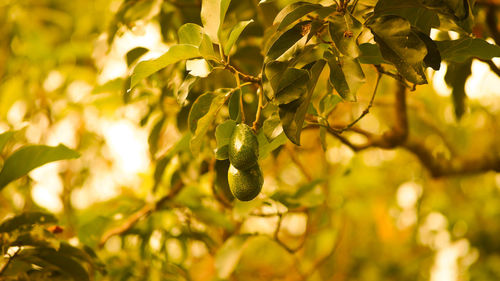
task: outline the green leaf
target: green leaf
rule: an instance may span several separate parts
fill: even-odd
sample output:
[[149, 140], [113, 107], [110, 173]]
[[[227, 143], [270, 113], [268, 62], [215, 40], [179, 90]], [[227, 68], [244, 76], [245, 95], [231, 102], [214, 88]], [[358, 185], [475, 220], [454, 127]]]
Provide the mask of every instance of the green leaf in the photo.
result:
[[196, 24], [192, 23], [187, 23], [178, 28], [180, 29], [178, 31], [179, 44], [186, 44], [191, 45], [198, 46], [201, 44], [204, 32], [202, 27]]
[[36, 224], [53, 224], [57, 222], [57, 220], [55, 216], [49, 213], [41, 212], [24, 212], [20, 214], [8, 219], [4, 220], [0, 225], [0, 232], [10, 232], [16, 229], [24, 228], [29, 227]]
[[365, 77], [361, 67], [358, 60], [348, 57], [338, 57], [329, 52], [325, 52], [325, 57], [328, 61], [328, 63], [330, 70], [330, 76], [329, 80], [341, 97], [346, 100], [351, 101], [356, 101], [356, 93], [360, 86], [365, 83]]
[[145, 61], [140, 62], [134, 69], [132, 74], [131, 79], [130, 89], [134, 88], [141, 80], [147, 77], [169, 65], [183, 60], [195, 58], [201, 56], [197, 46], [185, 44], [180, 44], [171, 46], [167, 52], [158, 58], [156, 59]]
[[228, 146], [234, 129], [237, 123], [233, 120], [226, 120], [226, 121], [218, 125], [215, 133], [217, 145], [216, 155], [216, 159], [220, 160], [224, 160], [228, 158]]
[[447, 85], [452, 88], [452, 95], [456, 119], [460, 120], [463, 115], [465, 111], [466, 105], [466, 98], [465, 85], [467, 78], [471, 75], [471, 71], [472, 57], [463, 62], [450, 62], [447, 67], [447, 71], [444, 78]]
[[229, 116], [232, 120], [239, 121], [241, 118], [240, 105], [239, 101], [240, 99], [241, 91], [240, 90], [236, 90], [231, 96], [228, 102], [228, 106]]
[[359, 56], [359, 49], [356, 40], [360, 33], [362, 28], [362, 24], [349, 13], [342, 14], [340, 13], [336, 13], [330, 17], [329, 29], [330, 35], [335, 44], [338, 49], [343, 55], [355, 58]]
[[252, 236], [246, 234], [239, 235], [233, 236], [226, 240], [225, 242], [215, 255], [215, 267], [217, 272], [217, 276], [224, 279], [228, 278], [232, 273], [236, 267], [239, 261], [249, 237]]
[[443, 60], [457, 62], [463, 62], [470, 58], [477, 58], [485, 60], [489, 60], [495, 57], [500, 57], [500, 46], [489, 43], [482, 39], [476, 38], [461, 38], [456, 40], [452, 40], [436, 41], [436, 43]]
[[323, 7], [322, 5], [305, 2], [296, 2], [287, 6], [281, 10], [275, 18], [273, 24], [279, 23], [278, 32], [284, 29], [297, 20], [306, 15], [310, 13]]
[[434, 11], [433, 11], [422, 5], [421, 1], [409, 0], [379, 0], [374, 9], [374, 15], [377, 17], [387, 15], [396, 15], [404, 18], [408, 20], [412, 26], [418, 27], [421, 30], [426, 34], [429, 34], [432, 27], [439, 28], [440, 23], [438, 14]]
[[[231, 92], [228, 92], [226, 88], [225, 90], [220, 89], [219, 93], [213, 93], [214, 96], [212, 97], [210, 105], [207, 112], [200, 119], [196, 119], [196, 128], [190, 143], [191, 145], [191, 151], [195, 156], [200, 150], [204, 136], [213, 122], [219, 110], [221, 109], [228, 97]], [[192, 120], [191, 113], [190, 114], [189, 119]]]
[[383, 16], [376, 19], [368, 25], [372, 32], [375, 40], [379, 46], [382, 56], [388, 61], [394, 64], [403, 77], [409, 81], [416, 84], [423, 84], [427, 83], [423, 68], [423, 63], [424, 59], [427, 54], [427, 50], [426, 46], [420, 39], [411, 29], [410, 23], [406, 19], [396, 16]]
[[148, 139], [149, 149], [150, 155], [154, 157], [158, 149], [158, 141], [160, 134], [161, 131], [166, 120], [166, 116], [163, 115], [156, 123], [153, 127], [149, 135]]
[[262, 131], [257, 134], [257, 137], [259, 145], [259, 160], [265, 159], [270, 153], [282, 145], [286, 143], [288, 139], [286, 135], [282, 133], [271, 141], [271, 142], [268, 141], [266, 136], [265, 135]]
[[75, 281], [89, 281], [89, 275], [83, 265], [73, 259], [69, 256], [49, 248], [39, 248], [32, 250], [26, 250], [22, 251], [20, 257], [23, 255], [30, 255], [35, 256], [52, 265], [56, 267], [63, 273], [70, 277]]
[[0, 135], [0, 154], [7, 143], [15, 133], [17, 131], [8, 131], [1, 134]]
[[306, 95], [288, 104], [280, 105], [279, 110], [279, 114], [283, 129], [287, 137], [295, 144], [300, 145], [300, 136], [303, 125], [313, 92], [319, 77], [326, 63], [324, 60], [319, 60], [311, 67], [310, 74], [311, 78], [307, 82], [306, 89]]
[[321, 116], [326, 117], [331, 113], [338, 103], [342, 102], [342, 100], [339, 96], [332, 94], [327, 94], [321, 99], [319, 104], [319, 108], [321, 115]]
[[240, 22], [234, 26], [230, 34], [228, 39], [224, 43], [224, 52], [225, 54], [229, 54], [231, 50], [231, 49], [243, 31], [249, 24], [253, 22], [253, 20], [247, 20], [249, 21], [244, 21]]
[[287, 68], [283, 73], [278, 83], [277, 88], [274, 95], [275, 99], [278, 104], [286, 104], [298, 99], [306, 93], [307, 89], [307, 84], [310, 78], [307, 70], [300, 69], [294, 68]]
[[186, 100], [188, 96], [191, 89], [198, 78], [194, 76], [188, 74], [182, 83], [176, 91], [177, 101], [179, 105], [183, 106], [186, 104]]
[[226, 13], [230, 3], [230, 0], [202, 0], [201, 13], [201, 20], [203, 24], [205, 32], [209, 35], [210, 39], [215, 43], [219, 43], [219, 32], [224, 21]]
[[361, 64], [373, 64], [378, 65], [384, 63], [384, 59], [377, 44], [365, 43], [364, 43], [360, 45], [359, 44], [360, 54], [358, 58]]
[[264, 121], [262, 126], [262, 130], [268, 141], [272, 141], [273, 140], [281, 134], [282, 134], [283, 130], [280, 119], [279, 118], [279, 114], [275, 114], [277, 113], [275, 111], [273, 114]]
[[95, 253], [90, 247], [86, 246], [82, 249], [75, 247], [63, 241], [60, 245], [58, 252], [73, 258], [87, 263], [102, 273], [106, 272], [104, 264], [99, 259]]
[[199, 47], [200, 54], [207, 60], [211, 60], [218, 61], [219, 59], [214, 50], [213, 44], [210, 38], [207, 34], [203, 34], [203, 37]]
[[153, 189], [154, 191], [161, 182], [165, 169], [172, 158], [177, 154], [182, 151], [187, 151], [189, 148], [189, 143], [192, 136], [191, 133], [185, 133], [181, 138], [173, 147], [168, 150], [168, 152], [157, 161], [154, 174], [154, 179], [155, 181]]
[[234, 225], [230, 219], [223, 213], [219, 212], [207, 207], [200, 206], [192, 209], [196, 217], [208, 225], [212, 227], [216, 226], [221, 227], [230, 232], [234, 231]]
[[[278, 85], [278, 84], [286, 69], [287, 69], [288, 63], [279, 61], [271, 61], [271, 62], [266, 63], [264, 72], [266, 77], [270, 84], [273, 91], [277, 91]], [[274, 93], [273, 96], [274, 98]]]
[[272, 60], [276, 59], [282, 55], [289, 49], [298, 41], [302, 38], [309, 33], [309, 30], [311, 26], [311, 21], [304, 21], [298, 23], [293, 27], [277, 37], [273, 42], [266, 54], [266, 61]]
[[142, 56], [149, 51], [149, 49], [142, 47], [137, 47], [127, 52], [126, 57], [127, 64], [130, 68], [131, 63], [132, 64], [138, 59]]
[[441, 56], [438, 49], [436, 44], [429, 36], [415, 28], [412, 27], [413, 32], [416, 34], [425, 45], [427, 49], [427, 54], [424, 58], [424, 62], [427, 67], [431, 67], [435, 70], [439, 70], [440, 68], [441, 60]]
[[32, 170], [47, 163], [60, 160], [77, 158], [81, 155], [79, 153], [60, 144], [56, 147], [41, 145], [33, 145], [22, 147], [16, 151], [6, 159], [2, 170], [0, 173], [0, 190], [12, 181], [25, 175]]

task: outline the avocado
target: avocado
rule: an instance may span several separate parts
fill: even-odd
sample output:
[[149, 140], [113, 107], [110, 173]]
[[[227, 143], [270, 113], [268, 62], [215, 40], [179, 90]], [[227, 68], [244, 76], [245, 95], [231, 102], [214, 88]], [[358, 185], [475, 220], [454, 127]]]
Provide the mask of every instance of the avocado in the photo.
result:
[[230, 189], [234, 196], [236, 198], [242, 201], [249, 201], [255, 198], [259, 194], [262, 189], [263, 183], [263, 176], [260, 168], [258, 164], [246, 170], [240, 170], [236, 168], [231, 164], [228, 170], [228, 181]]
[[235, 128], [231, 137], [229, 145], [229, 159], [232, 165], [236, 168], [241, 170], [245, 170], [250, 168], [257, 164], [258, 158], [258, 142], [257, 138], [253, 132], [250, 127], [245, 124], [238, 124]]

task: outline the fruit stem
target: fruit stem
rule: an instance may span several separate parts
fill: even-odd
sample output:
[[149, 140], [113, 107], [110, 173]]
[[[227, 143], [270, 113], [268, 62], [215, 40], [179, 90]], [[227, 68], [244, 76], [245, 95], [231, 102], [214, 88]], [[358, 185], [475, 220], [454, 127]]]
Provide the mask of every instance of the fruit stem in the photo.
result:
[[253, 133], [257, 133], [258, 128], [261, 116], [261, 114], [263, 106], [263, 90], [261, 85], [260, 85], [258, 90], [257, 91], [258, 96], [259, 100], [258, 99], [258, 104], [255, 121], [253, 122], [252, 129], [255, 132]]

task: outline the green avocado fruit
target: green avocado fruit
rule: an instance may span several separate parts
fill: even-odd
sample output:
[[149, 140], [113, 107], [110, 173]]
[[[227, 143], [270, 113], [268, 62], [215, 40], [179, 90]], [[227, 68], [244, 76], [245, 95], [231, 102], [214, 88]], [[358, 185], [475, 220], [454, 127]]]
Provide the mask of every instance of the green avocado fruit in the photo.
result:
[[249, 169], [245, 170], [240, 170], [231, 165], [228, 170], [228, 181], [230, 189], [234, 196], [241, 201], [249, 201], [255, 198], [259, 194], [262, 189], [263, 183], [263, 176], [260, 168], [258, 163]]
[[257, 164], [258, 158], [258, 142], [257, 138], [253, 132], [250, 127], [245, 124], [238, 124], [235, 128], [231, 136], [229, 144], [229, 159], [232, 165], [236, 168], [242, 170], [246, 170], [252, 167]]

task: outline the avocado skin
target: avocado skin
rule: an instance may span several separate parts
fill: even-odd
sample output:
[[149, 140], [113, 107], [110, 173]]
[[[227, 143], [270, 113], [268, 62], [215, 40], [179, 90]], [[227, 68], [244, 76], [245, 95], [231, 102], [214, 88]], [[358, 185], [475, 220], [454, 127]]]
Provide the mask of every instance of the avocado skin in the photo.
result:
[[257, 164], [258, 158], [258, 142], [257, 138], [253, 132], [250, 127], [245, 124], [238, 124], [235, 128], [231, 137], [229, 145], [229, 159], [232, 165], [238, 169], [242, 170], [246, 170], [252, 167]]
[[262, 189], [263, 183], [263, 176], [260, 168], [258, 164], [257, 164], [252, 167], [246, 170], [240, 170], [231, 165], [228, 170], [228, 181], [230, 189], [234, 196], [241, 201], [249, 201], [255, 198], [259, 194]]

